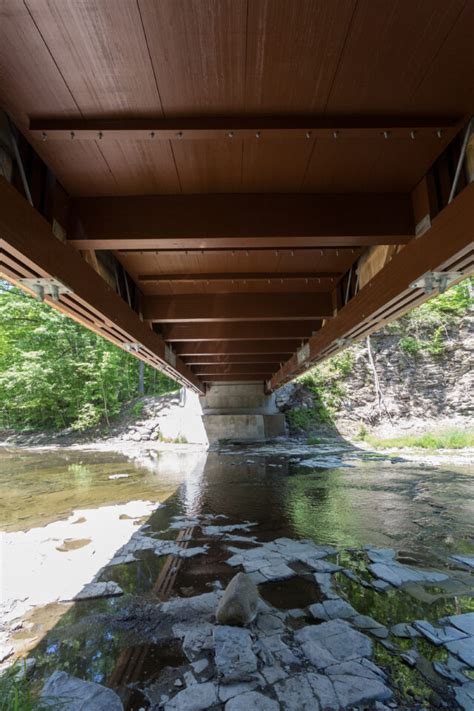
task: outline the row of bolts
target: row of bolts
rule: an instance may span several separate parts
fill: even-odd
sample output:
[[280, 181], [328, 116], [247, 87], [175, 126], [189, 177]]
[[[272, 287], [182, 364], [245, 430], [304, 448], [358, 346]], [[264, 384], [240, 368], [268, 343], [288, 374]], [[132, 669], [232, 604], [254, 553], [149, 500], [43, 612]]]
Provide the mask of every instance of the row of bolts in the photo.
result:
[[[390, 136], [390, 131], [383, 131], [381, 135], [383, 135], [384, 139], [388, 140]], [[180, 131], [175, 134], [175, 138], [182, 139], [184, 132]], [[412, 140], [416, 140], [416, 131], [410, 131], [410, 137]], [[231, 139], [235, 137], [235, 132], [229, 131], [226, 135]], [[333, 138], [338, 140], [340, 131], [333, 131]], [[312, 131], [307, 131], [305, 135], [305, 139], [310, 139], [312, 135]], [[437, 137], [441, 138], [443, 134], [442, 130], [438, 129], [436, 133]], [[42, 131], [42, 140], [47, 141], [47, 133]], [[261, 136], [261, 131], [256, 131], [255, 136], [258, 140]], [[98, 134], [98, 139], [101, 140], [104, 134], [101, 130]], [[75, 137], [75, 132], [71, 130], [70, 135], [72, 141]], [[150, 138], [155, 138], [155, 132], [154, 131], [150, 132]]]

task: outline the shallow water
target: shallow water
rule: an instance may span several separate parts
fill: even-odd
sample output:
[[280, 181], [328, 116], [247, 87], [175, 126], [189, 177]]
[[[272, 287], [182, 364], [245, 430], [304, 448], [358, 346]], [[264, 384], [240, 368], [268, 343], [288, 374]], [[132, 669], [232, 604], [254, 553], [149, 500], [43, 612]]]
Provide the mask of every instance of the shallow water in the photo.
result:
[[[109, 527], [82, 534], [96, 509], [130, 527], [120, 535], [130, 535], [144, 520], [143, 515], [124, 514], [127, 502], [162, 502], [147, 522], [159, 537], [175, 538], [177, 531], [166, 532], [173, 515], [225, 514], [231, 522], [251, 521], [257, 524], [249, 533], [262, 542], [282, 536], [306, 538], [341, 549], [355, 548], [333, 559], [363, 576], [367, 574], [361, 548], [365, 545], [396, 548], [400, 562], [446, 569], [452, 565], [449, 554], [474, 555], [474, 467], [429, 467], [419, 463], [374, 456], [334, 445], [325, 448], [227, 447], [219, 452], [172, 452], [144, 455], [141, 460], [130, 460], [120, 454], [69, 450], [45, 451], [0, 450], [0, 498], [4, 506], [0, 516], [0, 529], [18, 537], [21, 531], [39, 531], [47, 539], [53, 523], [63, 519], [60, 542], [53, 542], [65, 561], [77, 568], [101, 539], [108, 542], [105, 562], [125, 540], [114, 541]], [[123, 597], [68, 604], [51, 601], [25, 609], [26, 624], [14, 634], [14, 646], [33, 650], [37, 661], [37, 681], [55, 669], [64, 669], [83, 678], [103, 682], [119, 690], [129, 711], [144, 705], [141, 695], [126, 688], [126, 684], [157, 676], [178, 652], [144, 643], [137, 620], [130, 613], [131, 601], [155, 601], [165, 560], [143, 550], [139, 562], [107, 568], [100, 579], [117, 581], [125, 593]], [[395, 590], [387, 594], [375, 593], [337, 574], [338, 590], [363, 614], [368, 614], [386, 625], [417, 618], [436, 620], [444, 614], [474, 610], [472, 575], [456, 589], [428, 586], [411, 594]], [[212, 541], [207, 555], [184, 561], [179, 569], [172, 594], [188, 596], [210, 590], [216, 578], [225, 585], [234, 572], [224, 561], [226, 555], [221, 545]], [[270, 592], [274, 605], [281, 586], [282, 610], [295, 606], [285, 599], [284, 585], [276, 584]], [[336, 466], [304, 467], [305, 461], [316, 456]], [[25, 596], [30, 582], [27, 574], [24, 578]], [[15, 567], [21, 569], [21, 546]], [[287, 591], [296, 598], [305, 590]], [[128, 477], [110, 478], [119, 473]]]

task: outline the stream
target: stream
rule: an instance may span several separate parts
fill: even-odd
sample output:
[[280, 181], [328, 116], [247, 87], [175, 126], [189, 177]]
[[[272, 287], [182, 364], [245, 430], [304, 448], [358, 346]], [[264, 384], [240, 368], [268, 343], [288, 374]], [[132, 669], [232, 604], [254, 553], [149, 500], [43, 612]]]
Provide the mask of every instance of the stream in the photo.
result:
[[[229, 542], [205, 532], [204, 521], [236, 525], [234, 545], [244, 551], [257, 541], [263, 544], [279, 539], [306, 540], [335, 549], [330, 558], [336, 569], [332, 580], [339, 594], [362, 615], [368, 615], [387, 628], [417, 620], [436, 621], [446, 616], [474, 612], [474, 571], [461, 558], [474, 559], [474, 463], [450, 464], [446, 457], [436, 465], [404, 454], [387, 456], [360, 450], [338, 441], [328, 441], [314, 447], [292, 442], [258, 446], [225, 444], [216, 452], [183, 447], [165, 451], [145, 450], [133, 458], [114, 452], [75, 449], [33, 450], [0, 448], [1, 613], [3, 625], [0, 633], [3, 667], [27, 653], [36, 660], [31, 679], [38, 689], [46, 677], [57, 669], [116, 689], [128, 711], [155, 707], [142, 687], [159, 683], [165, 670], [183, 665], [183, 651], [174, 644], [161, 645], [150, 638], [143, 615], [146, 606], [173, 596], [193, 597], [227, 584], [236, 571], [227, 563]], [[417, 664], [408, 664], [399, 656], [413, 647], [413, 641], [389, 635], [384, 646], [375, 638], [374, 661], [387, 671], [400, 708], [432, 708], [452, 702], [451, 680], [432, 670], [433, 662], [447, 663], [447, 650], [422, 638], [416, 642]], [[368, 566], [370, 549], [393, 549], [400, 565], [445, 572], [449, 582], [374, 588]], [[138, 530], [160, 542], [180, 540], [180, 519], [194, 545], [207, 547], [206, 553], [180, 560], [171, 578], [167, 567], [170, 557], [151, 550], [141, 549], [129, 561], [110, 566], [110, 561]], [[301, 609], [324, 599], [305, 569], [298, 569], [298, 577], [259, 586], [266, 602], [281, 610]], [[74, 601], [91, 580], [114, 581], [120, 588], [121, 595]], [[466, 672], [466, 679], [474, 679], [474, 671]]]

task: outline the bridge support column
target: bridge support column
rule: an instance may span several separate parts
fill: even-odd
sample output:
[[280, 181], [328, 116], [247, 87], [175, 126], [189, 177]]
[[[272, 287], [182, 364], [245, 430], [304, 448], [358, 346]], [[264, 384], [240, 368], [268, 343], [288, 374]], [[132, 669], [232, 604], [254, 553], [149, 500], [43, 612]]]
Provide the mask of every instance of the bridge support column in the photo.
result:
[[203, 421], [209, 441], [211, 445], [221, 440], [236, 440], [259, 441], [286, 435], [286, 427], [285, 416], [277, 410], [274, 400], [274, 396], [265, 394], [263, 382], [225, 382], [225, 383], [209, 383], [205, 396], [201, 397], [201, 402], [203, 413]]

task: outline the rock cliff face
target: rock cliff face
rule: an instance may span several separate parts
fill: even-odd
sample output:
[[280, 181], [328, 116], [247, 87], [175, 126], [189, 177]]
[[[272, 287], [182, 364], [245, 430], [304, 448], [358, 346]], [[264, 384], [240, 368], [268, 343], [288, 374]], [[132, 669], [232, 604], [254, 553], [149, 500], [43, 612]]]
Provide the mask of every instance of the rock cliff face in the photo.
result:
[[[402, 322], [381, 330], [370, 337], [370, 345], [379, 384], [377, 388], [366, 341], [349, 348], [344, 369], [333, 368], [324, 364], [320, 366], [316, 386], [307, 380], [284, 386], [277, 394], [278, 406], [287, 413], [291, 425], [292, 417], [290, 413], [303, 410], [326, 413], [325, 424], [335, 424], [340, 430], [354, 431], [363, 424], [371, 428], [379, 428], [390, 424], [399, 428], [420, 427], [424, 424], [455, 425], [466, 426], [474, 422], [474, 316], [472, 312], [461, 319], [444, 325], [441, 332], [440, 327], [422, 323], [408, 329]], [[332, 404], [329, 410], [324, 406], [333, 391], [337, 396], [330, 398]]]

